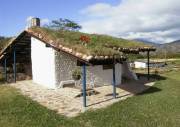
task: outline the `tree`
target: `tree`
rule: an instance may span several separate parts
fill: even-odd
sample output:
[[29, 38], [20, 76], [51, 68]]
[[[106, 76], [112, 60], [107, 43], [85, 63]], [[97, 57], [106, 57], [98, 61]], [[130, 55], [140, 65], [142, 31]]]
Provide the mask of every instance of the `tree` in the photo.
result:
[[0, 37], [0, 41], [5, 39], [5, 37], [1, 36]]
[[68, 19], [63, 19], [61, 18], [57, 20], [52, 20], [52, 22], [48, 25], [47, 26], [48, 28], [58, 30], [64, 30], [77, 31], [81, 29], [82, 27], [77, 23], [73, 21]]

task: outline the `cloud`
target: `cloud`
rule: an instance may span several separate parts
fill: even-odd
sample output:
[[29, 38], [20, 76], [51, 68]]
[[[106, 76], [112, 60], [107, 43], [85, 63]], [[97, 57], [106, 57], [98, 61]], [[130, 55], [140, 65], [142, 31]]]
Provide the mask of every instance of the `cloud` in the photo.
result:
[[31, 16], [28, 16], [26, 20], [26, 22], [32, 21], [30, 20], [35, 17]]
[[178, 39], [180, 39], [180, 2], [179, 0], [157, 0], [159, 1], [151, 0], [123, 0], [117, 5], [113, 5], [105, 3], [98, 3], [87, 7], [80, 11], [83, 16], [87, 20], [81, 21], [83, 27], [82, 31], [85, 32], [92, 33], [109, 34], [115, 36], [122, 37], [130, 39], [141, 38], [160, 43], [164, 43]]
[[45, 25], [50, 23], [50, 20], [46, 18], [45, 19], [41, 19], [41, 25]]

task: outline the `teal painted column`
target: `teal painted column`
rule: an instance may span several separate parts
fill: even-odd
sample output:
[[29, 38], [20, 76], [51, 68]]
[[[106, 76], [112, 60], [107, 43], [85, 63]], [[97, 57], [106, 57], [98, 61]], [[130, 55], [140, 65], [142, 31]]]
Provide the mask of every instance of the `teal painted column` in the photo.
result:
[[116, 81], [115, 68], [115, 63], [113, 66], [113, 97], [116, 98]]
[[13, 56], [15, 57], [13, 59], [14, 61], [13, 69], [14, 73], [14, 81], [16, 84], [16, 49], [14, 48]]
[[83, 64], [82, 69], [82, 77], [83, 91], [83, 106], [86, 107], [87, 106], [86, 101], [86, 66], [87, 65]]

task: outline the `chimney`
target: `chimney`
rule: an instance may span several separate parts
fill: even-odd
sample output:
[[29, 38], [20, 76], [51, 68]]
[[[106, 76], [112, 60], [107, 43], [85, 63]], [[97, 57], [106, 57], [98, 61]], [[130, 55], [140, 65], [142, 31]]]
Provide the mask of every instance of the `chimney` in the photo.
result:
[[35, 18], [35, 17], [31, 19], [30, 23], [30, 27], [40, 27], [40, 18]]

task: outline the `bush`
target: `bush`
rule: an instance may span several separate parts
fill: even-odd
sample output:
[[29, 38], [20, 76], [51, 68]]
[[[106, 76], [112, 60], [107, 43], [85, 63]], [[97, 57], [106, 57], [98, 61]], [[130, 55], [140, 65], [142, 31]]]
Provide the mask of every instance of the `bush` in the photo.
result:
[[80, 80], [81, 76], [81, 72], [80, 69], [76, 68], [77, 69], [73, 70], [72, 74], [72, 78], [75, 80]]

